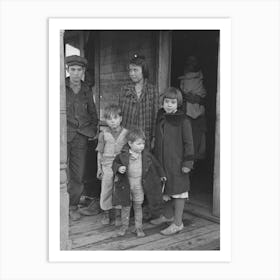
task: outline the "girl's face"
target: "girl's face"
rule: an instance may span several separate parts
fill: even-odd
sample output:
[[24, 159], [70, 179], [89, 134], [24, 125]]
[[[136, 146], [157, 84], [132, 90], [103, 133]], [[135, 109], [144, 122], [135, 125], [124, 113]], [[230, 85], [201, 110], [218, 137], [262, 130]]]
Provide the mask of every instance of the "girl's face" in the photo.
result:
[[115, 129], [119, 128], [122, 120], [122, 117], [118, 115], [111, 115], [110, 117], [105, 119], [106, 123], [111, 129]]
[[138, 83], [143, 80], [143, 77], [142, 68], [143, 67], [139, 66], [133, 64], [130, 64], [129, 67], [129, 76], [134, 83]]
[[145, 140], [144, 140], [140, 138], [138, 139], [136, 139], [133, 143], [132, 141], [128, 141], [128, 143], [130, 147], [130, 148], [133, 152], [140, 153], [144, 150], [145, 144]]
[[178, 107], [178, 103], [176, 98], [173, 99], [169, 98], [164, 98], [163, 107], [166, 113], [172, 113], [176, 112]]

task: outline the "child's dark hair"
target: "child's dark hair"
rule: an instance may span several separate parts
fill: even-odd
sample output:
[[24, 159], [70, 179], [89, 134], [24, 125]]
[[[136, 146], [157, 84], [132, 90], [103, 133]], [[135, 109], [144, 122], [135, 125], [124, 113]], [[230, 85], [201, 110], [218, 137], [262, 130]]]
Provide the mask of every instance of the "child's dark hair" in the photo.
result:
[[132, 58], [130, 59], [129, 64], [129, 65], [133, 65], [140, 66], [142, 69], [143, 78], [145, 79], [149, 77], [149, 71], [148, 66], [145, 60], [145, 56], [137, 54], [134, 54]]
[[127, 135], [127, 141], [134, 142], [139, 139], [145, 140], [146, 138], [144, 133], [142, 129], [135, 127], [131, 129], [130, 129]]
[[122, 112], [120, 107], [118, 105], [114, 104], [109, 104], [111, 105], [107, 105], [104, 110], [104, 114], [103, 115], [105, 119], [109, 119], [112, 116], [116, 117], [117, 116], [122, 116]]
[[162, 101], [163, 103], [165, 98], [173, 99], [177, 99], [177, 103], [178, 107], [182, 105], [183, 101], [182, 95], [180, 91], [180, 90], [176, 89], [178, 88], [172, 87], [170, 87], [166, 89], [162, 96]]

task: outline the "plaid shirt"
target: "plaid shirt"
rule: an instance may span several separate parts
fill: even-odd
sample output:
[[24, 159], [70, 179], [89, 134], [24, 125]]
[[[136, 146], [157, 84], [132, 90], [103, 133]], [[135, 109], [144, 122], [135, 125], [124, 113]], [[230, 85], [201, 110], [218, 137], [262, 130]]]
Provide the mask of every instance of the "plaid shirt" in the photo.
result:
[[135, 89], [135, 84], [131, 83], [126, 85], [123, 87], [119, 96], [118, 103], [122, 110], [122, 124], [125, 128], [129, 129], [134, 126], [142, 128], [145, 134], [146, 138], [146, 143], [148, 147], [150, 147], [150, 143], [155, 134], [155, 124], [157, 112], [159, 108], [159, 96], [158, 92], [153, 85], [150, 84], [145, 80], [140, 98], [138, 99]]

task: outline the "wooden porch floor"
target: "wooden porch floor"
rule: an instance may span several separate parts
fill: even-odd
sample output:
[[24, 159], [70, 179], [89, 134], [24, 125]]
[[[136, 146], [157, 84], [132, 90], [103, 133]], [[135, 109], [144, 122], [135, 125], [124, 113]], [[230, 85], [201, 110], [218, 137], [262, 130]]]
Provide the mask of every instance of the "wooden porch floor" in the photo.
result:
[[[142, 238], [137, 238], [135, 234], [130, 232], [125, 237], [116, 237], [116, 227], [112, 225], [104, 226], [100, 223], [101, 218], [101, 214], [89, 217], [82, 217], [82, 219], [78, 221], [70, 223], [70, 238], [72, 242], [72, 250], [219, 250], [220, 246], [220, 224], [207, 218], [203, 218], [189, 212], [184, 212], [183, 220], [185, 226], [184, 230], [179, 233], [169, 237], [161, 235], [159, 232], [168, 225], [166, 223], [159, 226], [155, 226], [145, 222], [143, 224], [144, 231], [147, 235]], [[131, 218], [130, 223], [131, 225], [129, 229], [133, 229], [133, 218]]]

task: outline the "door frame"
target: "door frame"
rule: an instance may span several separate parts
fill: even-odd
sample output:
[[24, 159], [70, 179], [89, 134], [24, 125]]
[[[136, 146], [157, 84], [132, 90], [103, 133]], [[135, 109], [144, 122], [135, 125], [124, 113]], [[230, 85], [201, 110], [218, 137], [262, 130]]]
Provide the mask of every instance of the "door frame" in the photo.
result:
[[[157, 76], [157, 85], [160, 95], [163, 93], [164, 89], [170, 86], [171, 78], [171, 68], [172, 46], [172, 31], [169, 30], [165, 31], [159, 31], [158, 42], [158, 62], [157, 69], [158, 67]], [[220, 217], [220, 89], [219, 85], [220, 81], [220, 52], [218, 49], [218, 57], [217, 80], [217, 84], [216, 119], [215, 142], [214, 172], [213, 177], [213, 199], [212, 214], [217, 217]]]

